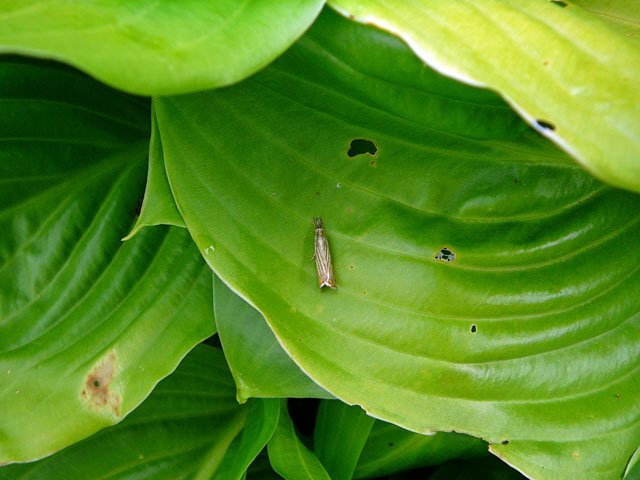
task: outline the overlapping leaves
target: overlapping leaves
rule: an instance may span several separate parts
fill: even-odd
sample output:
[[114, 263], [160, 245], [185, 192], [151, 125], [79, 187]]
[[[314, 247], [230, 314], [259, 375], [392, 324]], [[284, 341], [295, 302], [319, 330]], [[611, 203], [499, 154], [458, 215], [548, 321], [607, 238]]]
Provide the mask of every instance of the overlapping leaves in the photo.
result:
[[[508, 114], [508, 108], [489, 92], [463, 88], [426, 70], [408, 50], [393, 38], [326, 13], [299, 44], [267, 70], [233, 88], [176, 98], [162, 98], [155, 103], [169, 180], [185, 223], [210, 265], [226, 282], [261, 311], [287, 352], [317, 383], [346, 402], [361, 404], [369, 413], [417, 431], [457, 430], [486, 438], [496, 453], [530, 475], [579, 475], [596, 469], [604, 479], [622, 472], [640, 437], [637, 415], [638, 323], [638, 276], [639, 196], [606, 187], [588, 176], [566, 156]], [[319, 292], [312, 263], [313, 216], [324, 217], [334, 257], [339, 290]], [[372, 141], [376, 153], [349, 156], [353, 140]], [[453, 262], [441, 261], [443, 249], [456, 255]]]
[[148, 143], [148, 101], [118, 93], [76, 72], [58, 65], [26, 62], [6, 57], [0, 64], [1, 98], [0, 189], [0, 386], [0, 464], [42, 457], [116, 422], [138, 405], [161, 378], [169, 373], [193, 346], [216, 331], [211, 310], [211, 274], [185, 230], [165, 227], [143, 232], [130, 242], [120, 242], [133, 223], [144, 185]]
[[637, 120], [640, 115], [640, 50], [637, 38], [640, 12], [635, 2], [626, 0], [620, 2], [499, 0], [443, 2], [435, 0], [388, 1], [332, 0], [330, 4], [351, 18], [378, 26], [403, 38], [425, 62], [441, 72], [474, 85], [484, 85], [496, 90], [516, 108], [530, 124], [576, 158], [585, 168], [607, 182], [638, 192], [640, 188], [640, 125]]
[[222, 86], [239, 81], [263, 67], [279, 55], [309, 27], [324, 4], [324, 0], [250, 0], [243, 2], [232, 0], [219, 0], [212, 2], [197, 0], [142, 2], [116, 2], [109, 0], [82, 2], [66, 0], [30, 0], [0, 3], [0, 51], [58, 59], [75, 65], [105, 82], [124, 90], [140, 94], [174, 94]]

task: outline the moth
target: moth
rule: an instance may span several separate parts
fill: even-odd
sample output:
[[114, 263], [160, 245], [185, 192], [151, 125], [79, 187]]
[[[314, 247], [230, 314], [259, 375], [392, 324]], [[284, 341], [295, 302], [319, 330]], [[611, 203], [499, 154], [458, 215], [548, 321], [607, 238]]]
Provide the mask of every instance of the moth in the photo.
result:
[[320, 289], [326, 286], [328, 286], [333, 289], [337, 288], [335, 277], [334, 275], [328, 241], [325, 233], [322, 218], [314, 218], [315, 231], [314, 252], [312, 259], [315, 259], [319, 284]]

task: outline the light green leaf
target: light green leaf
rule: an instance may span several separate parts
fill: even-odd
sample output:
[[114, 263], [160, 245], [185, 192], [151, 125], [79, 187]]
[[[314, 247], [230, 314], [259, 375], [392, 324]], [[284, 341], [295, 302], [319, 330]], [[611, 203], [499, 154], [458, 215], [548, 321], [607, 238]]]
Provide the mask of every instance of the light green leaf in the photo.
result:
[[479, 439], [465, 435], [439, 432], [433, 435], [423, 435], [408, 431], [386, 422], [376, 421], [373, 426], [370, 434], [359, 458], [354, 478], [368, 478], [377, 477], [415, 468], [441, 464], [451, 459], [458, 458], [488, 456], [487, 444]]
[[148, 95], [175, 94], [232, 84], [258, 71], [287, 49], [311, 24], [323, 6], [325, 0], [249, 0], [242, 2], [231, 0], [204, 1], [198, 0], [143, 2], [116, 2], [109, 0], [82, 2], [70, 0], [25, 0], [18, 2], [6, 0], [0, 2], [0, 51], [57, 59], [75, 65], [104, 82], [129, 92]]
[[214, 310], [219, 337], [236, 384], [238, 401], [243, 402], [252, 397], [300, 397], [333, 398], [330, 394], [309, 379], [287, 355], [279, 344], [260, 313], [231, 291], [219, 278], [214, 278]]
[[[640, 192], [640, 99], [640, 45], [635, 37], [640, 19], [640, 9], [625, 2], [628, 7], [604, 7], [605, 11], [633, 15], [623, 21], [611, 15], [598, 15], [569, 1], [496, 0], [443, 2], [436, 0], [412, 0], [401, 2], [390, 0], [331, 0], [330, 4], [339, 11], [359, 21], [378, 26], [404, 39], [422, 60], [440, 72], [473, 85], [487, 86], [497, 91], [535, 128], [569, 153], [588, 170], [603, 180], [620, 187]], [[585, 0], [585, 7], [590, 7], [594, 2]]]
[[132, 230], [123, 240], [129, 240], [145, 226], [171, 225], [181, 227], [186, 227], [175, 203], [165, 171], [162, 147], [155, 117], [152, 112], [152, 126], [149, 150], [149, 161], [145, 194], [141, 207], [139, 216]]
[[[488, 440], [497, 454], [530, 476], [543, 479], [620, 476], [640, 439], [637, 417], [640, 388], [636, 374], [640, 364], [640, 196], [603, 186], [540, 136], [517, 125], [494, 140], [464, 135], [478, 123], [481, 132], [492, 118], [486, 106], [496, 104], [492, 95], [470, 89], [463, 101], [436, 73], [423, 69], [408, 82], [401, 67], [419, 60], [393, 37], [326, 12], [302, 40], [270, 68], [232, 88], [188, 96], [159, 98], [155, 104], [169, 181], [186, 224], [208, 263], [232, 289], [257, 307], [291, 358], [316, 382], [347, 404], [359, 404], [371, 415], [420, 433], [455, 430]], [[319, 291], [313, 261], [313, 216], [324, 217], [339, 289]], [[378, 151], [349, 157], [350, 145], [356, 139], [369, 139]], [[386, 65], [376, 76], [359, 66]], [[442, 129], [443, 117], [460, 129]], [[397, 110], [387, 99], [405, 98]], [[495, 108], [493, 115], [500, 122], [503, 109]], [[412, 114], [422, 109], [422, 121]]]
[[349, 406], [337, 400], [323, 400], [320, 404], [316, 420], [316, 425], [314, 431], [314, 452], [329, 474], [332, 480], [350, 480], [353, 476], [360, 455], [374, 423], [374, 419], [370, 417], [358, 406]]
[[598, 16], [608, 23], [608, 25], [619, 30], [620, 33], [626, 36], [640, 46], [640, 12], [636, 0], [574, 0], [570, 3], [577, 5], [593, 14]]
[[51, 453], [121, 420], [147, 396], [155, 384], [172, 370], [193, 346], [216, 331], [211, 308], [211, 274], [185, 230], [160, 228], [143, 232], [130, 242], [119, 241], [131, 227], [144, 184], [148, 139], [148, 102], [113, 91], [83, 75], [61, 66], [6, 58], [0, 64], [0, 83], [3, 87], [0, 106], [0, 231], [0, 434], [0, 463], [32, 460]]
[[268, 446], [269, 457], [274, 470], [287, 480], [332, 480], [318, 459], [299, 439], [295, 431], [293, 423], [288, 415], [286, 400], [281, 400], [279, 424]]
[[186, 356], [175, 372], [158, 384], [145, 402], [118, 425], [108, 428], [45, 459], [29, 464], [16, 464], [0, 468], [0, 480], [42, 480], [49, 479], [81, 480], [103, 478], [126, 480], [141, 479], [150, 480], [183, 479], [190, 478], [202, 465], [212, 447], [222, 444], [223, 448], [229, 446], [224, 441], [226, 432], [245, 431], [250, 420], [250, 406], [239, 406], [234, 397], [234, 386], [221, 351], [201, 344]]

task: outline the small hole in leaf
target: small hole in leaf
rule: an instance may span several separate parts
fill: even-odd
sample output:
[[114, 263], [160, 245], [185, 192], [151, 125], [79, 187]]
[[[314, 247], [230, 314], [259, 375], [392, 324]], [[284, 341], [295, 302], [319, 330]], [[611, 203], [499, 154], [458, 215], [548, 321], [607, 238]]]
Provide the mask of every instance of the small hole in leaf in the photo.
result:
[[98, 388], [100, 384], [99, 381], [95, 380], [93, 382], [93, 386], [97, 388], [97, 386]]
[[551, 4], [552, 3], [556, 5], [564, 8], [565, 7], [568, 5], [567, 2], [559, 0], [551, 0]]
[[537, 125], [546, 130], [550, 130], [553, 131], [556, 129], [555, 125], [551, 123], [544, 120], [538, 119], [536, 121]]
[[508, 440], [503, 440], [501, 443], [501, 444], [506, 445], [507, 445], [511, 442]]
[[389, 447], [393, 447], [395, 445], [393, 443], [389, 443], [388, 445]]
[[455, 260], [456, 258], [456, 254], [451, 249], [447, 247], [443, 247], [440, 251], [434, 258], [437, 260], [439, 260], [447, 262], [451, 262]]
[[372, 156], [375, 156], [377, 152], [377, 148], [373, 142], [369, 140], [361, 139], [355, 139], [350, 142], [350, 147], [347, 153], [348, 157], [354, 157], [359, 155], [368, 154]]
[[477, 326], [474, 324], [472, 324], [470, 330], [471, 333], [476, 333], [477, 331]]

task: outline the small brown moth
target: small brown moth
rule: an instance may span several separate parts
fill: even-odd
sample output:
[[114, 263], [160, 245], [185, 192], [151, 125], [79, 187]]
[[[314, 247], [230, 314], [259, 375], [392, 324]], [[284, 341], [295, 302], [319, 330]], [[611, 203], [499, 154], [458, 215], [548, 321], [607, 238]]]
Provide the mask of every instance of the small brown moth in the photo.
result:
[[315, 248], [313, 258], [315, 258], [320, 289], [321, 289], [325, 286], [328, 286], [333, 289], [337, 288], [335, 277], [333, 271], [332, 262], [327, 238], [324, 232], [324, 228], [322, 218], [314, 218], [315, 232], [315, 240], [314, 244]]

